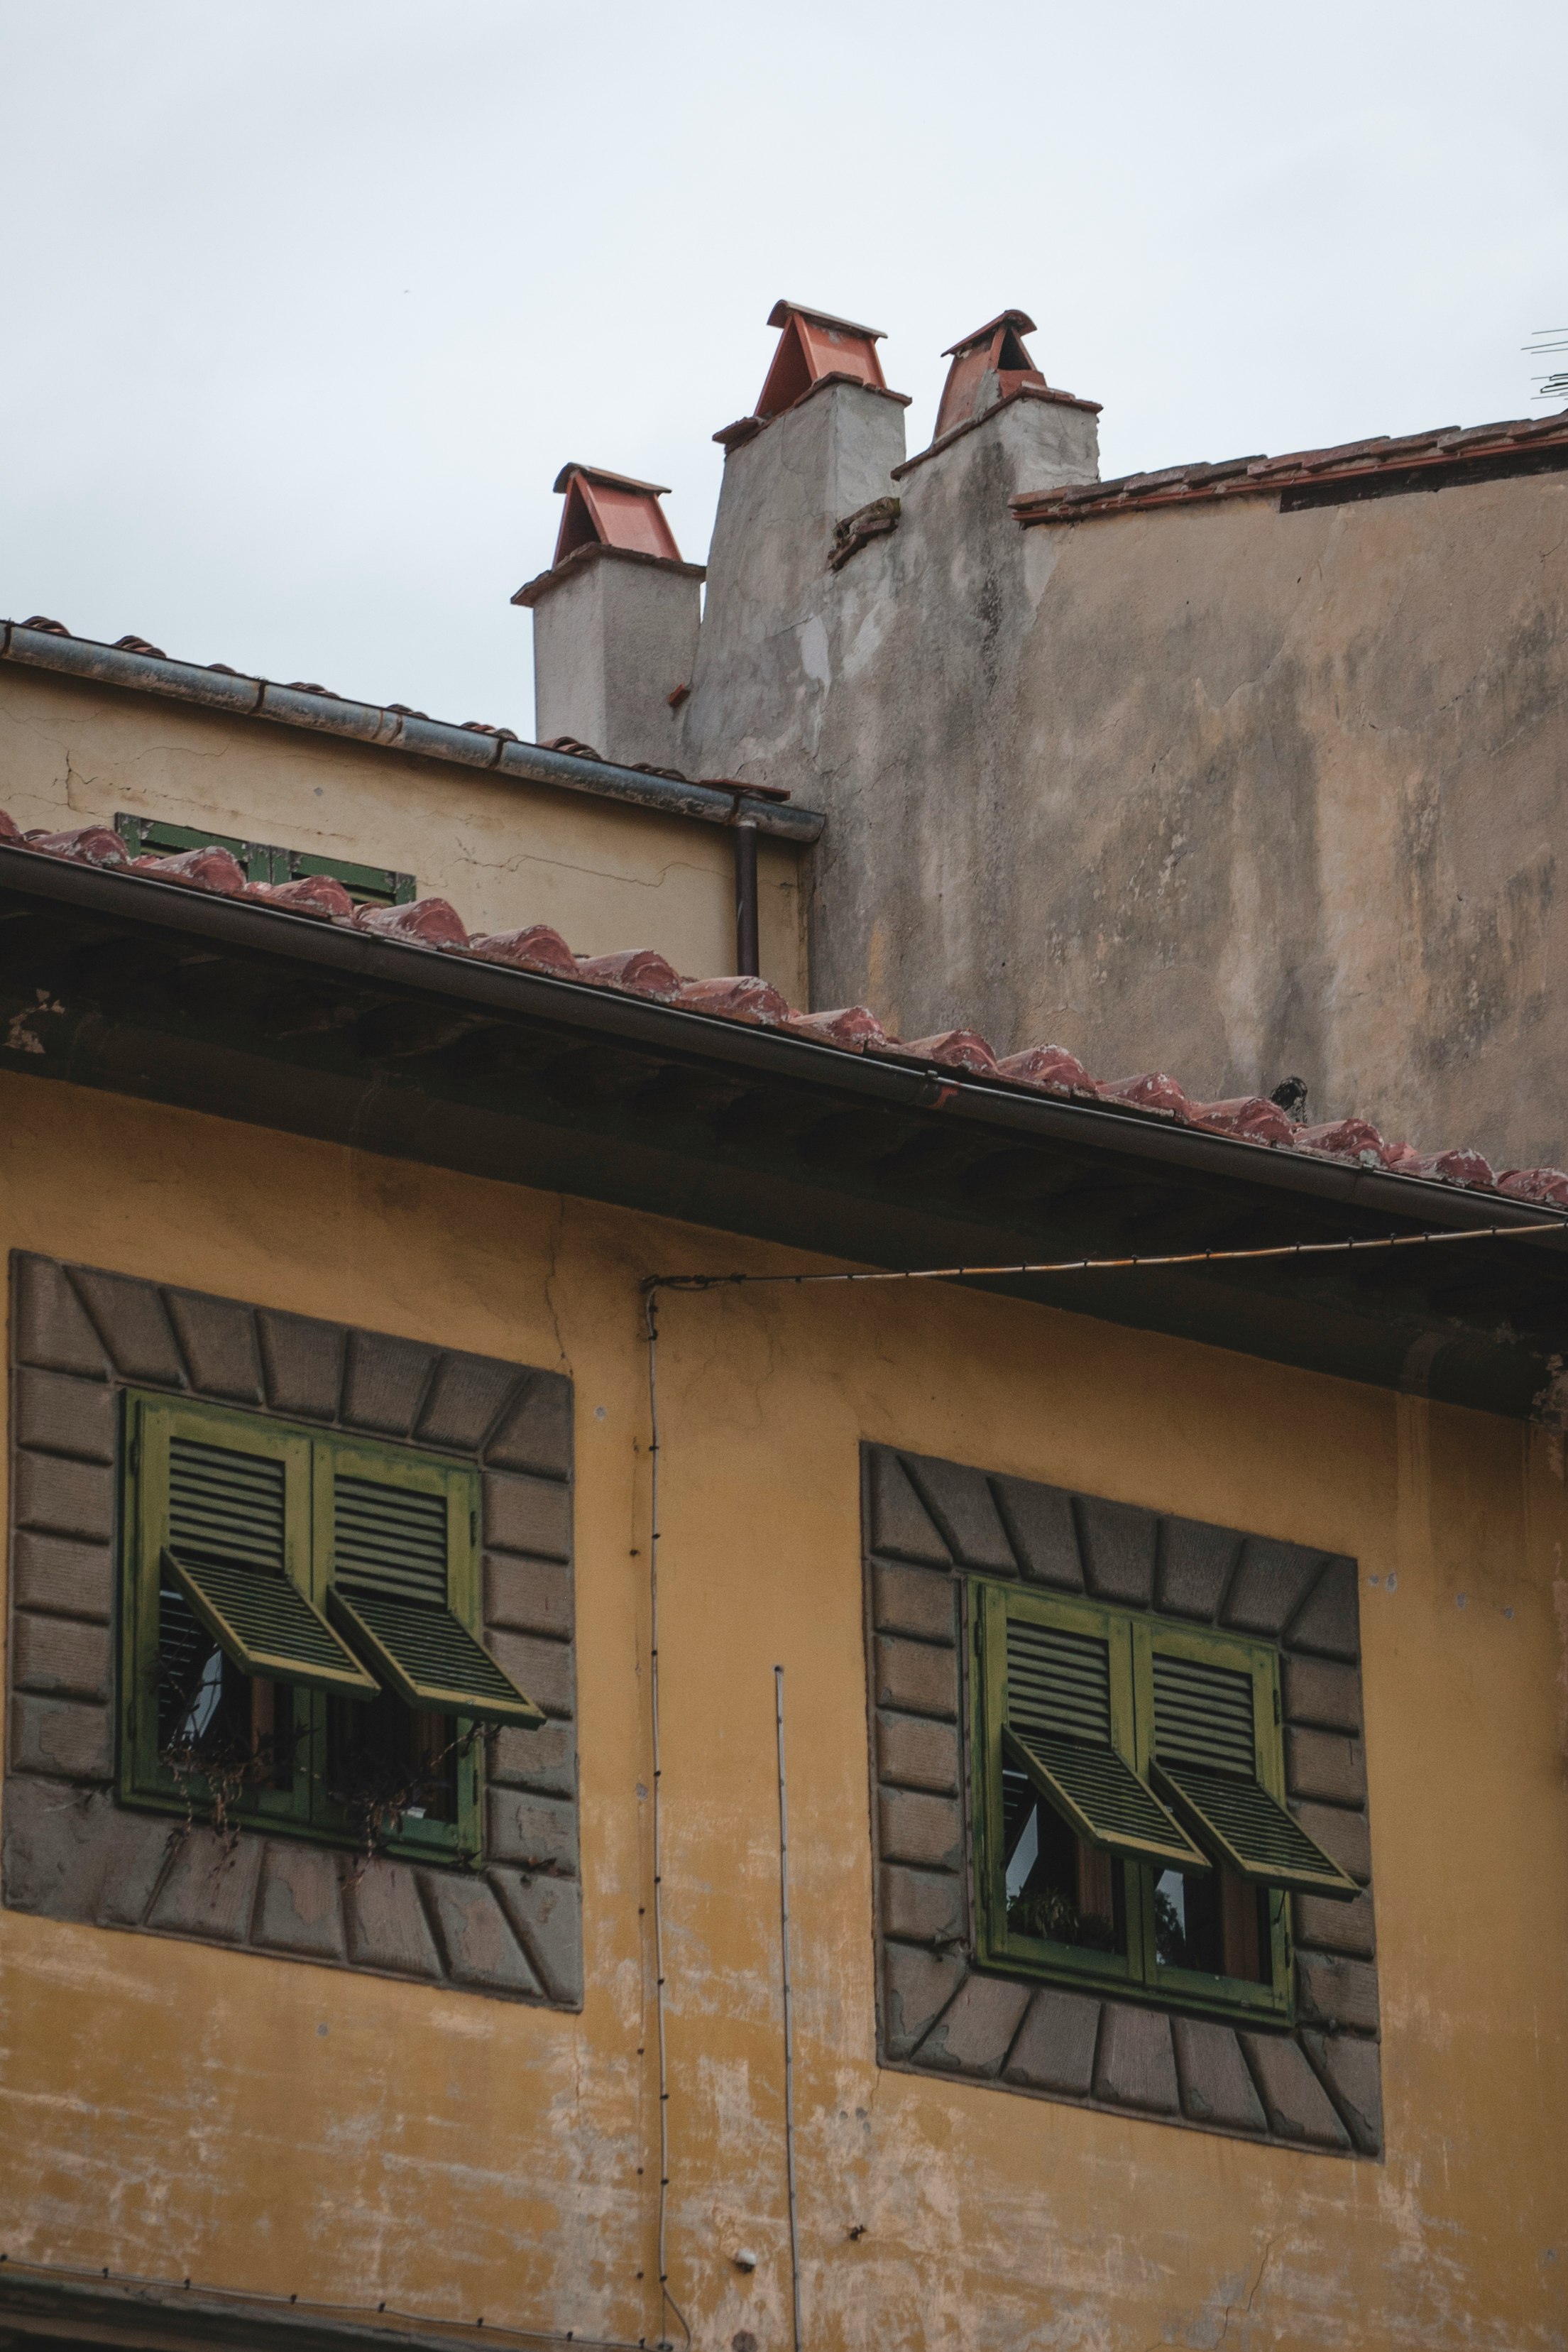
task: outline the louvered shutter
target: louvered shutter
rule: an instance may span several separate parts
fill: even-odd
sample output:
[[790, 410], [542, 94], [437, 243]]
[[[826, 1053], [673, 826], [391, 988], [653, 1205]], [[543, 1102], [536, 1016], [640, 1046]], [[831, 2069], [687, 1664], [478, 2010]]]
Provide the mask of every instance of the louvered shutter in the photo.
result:
[[1184, 1823], [1222, 1866], [1255, 1884], [1349, 1900], [1359, 1892], [1354, 1882], [1316, 1845], [1260, 1778], [1260, 1733], [1274, 1738], [1273, 1722], [1258, 1723], [1259, 1677], [1243, 1664], [1223, 1664], [1155, 1642], [1151, 1663], [1154, 1727], [1152, 1778]]
[[469, 1631], [451, 1606], [454, 1522], [465, 1517], [467, 1486], [461, 1475], [432, 1470], [424, 1479], [412, 1465], [403, 1475], [375, 1475], [375, 1463], [361, 1453], [337, 1454], [330, 1468], [331, 1579], [327, 1601], [333, 1622], [382, 1684], [413, 1708], [535, 1729], [546, 1719]]
[[1196, 1872], [1207, 1870], [1208, 1862], [1119, 1750], [1113, 1737], [1113, 1641], [1124, 1638], [1125, 1628], [1065, 1604], [1047, 1619], [1009, 1607], [1005, 1619], [1006, 1649], [1004, 1757], [1027, 1774], [1036, 1790], [1086, 1843], [1125, 1860]]
[[[179, 1593], [201, 1625], [244, 1674], [361, 1699], [374, 1696], [377, 1685], [288, 1573], [291, 1505], [307, 1526], [303, 1484], [308, 1477], [308, 1453], [298, 1441], [253, 1420], [191, 1408], [152, 1408], [145, 1412], [142, 1438], [161, 1530], [159, 1554], [162, 1586]], [[301, 1482], [298, 1501], [290, 1493], [291, 1479]]]

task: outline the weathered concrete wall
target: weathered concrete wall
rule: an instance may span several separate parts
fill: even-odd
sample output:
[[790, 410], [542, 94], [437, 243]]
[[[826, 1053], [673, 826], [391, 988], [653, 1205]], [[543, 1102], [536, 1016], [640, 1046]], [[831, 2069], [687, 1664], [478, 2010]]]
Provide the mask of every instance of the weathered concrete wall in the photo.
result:
[[904, 407], [884, 393], [856, 383], [831, 381], [727, 454], [707, 569], [707, 589], [691, 696], [681, 710], [682, 762], [692, 773], [740, 775], [749, 782], [793, 783], [792, 777], [818, 772], [835, 665], [829, 619], [838, 604], [828, 562], [836, 521], [892, 490], [891, 474], [904, 456]]
[[[1429, 1148], [1471, 1142], [1505, 1166], [1568, 1159], [1568, 911], [1556, 868], [1568, 782], [1568, 479], [1552, 474], [1281, 515], [1270, 498], [1020, 530], [1006, 500], [1032, 479], [1002, 410], [903, 478], [900, 526], [808, 589], [793, 581], [747, 623], [759, 644], [794, 631], [810, 692], [759, 664], [727, 666], [712, 756], [789, 785], [829, 814], [811, 911], [812, 986], [817, 1005], [866, 1000], [910, 1037], [971, 1024], [1001, 1049], [1058, 1042], [1105, 1076], [1165, 1066], [1199, 1097], [1262, 1090], [1299, 1073], [1318, 1118], [1356, 1110]], [[706, 690], [708, 629], [720, 635], [730, 559], [714, 576], [697, 677]]]
[[[24, 829], [111, 823], [120, 812], [293, 849], [415, 873], [420, 892], [448, 897], [473, 933], [549, 922], [582, 954], [651, 945], [692, 976], [730, 973], [736, 959], [733, 839], [726, 829], [258, 721], [236, 719], [7, 664], [0, 667], [0, 803]], [[798, 852], [764, 837], [758, 845], [762, 973], [799, 1003], [806, 992]]]
[[[666, 1298], [662, 1313], [662, 1650], [672, 2160], [670, 2273], [698, 2345], [788, 2342], [772, 1665], [787, 1667], [803, 2302], [815, 2347], [1245, 2345], [1548, 2349], [1563, 2326], [1561, 2122], [1568, 2097], [1568, 1844], [1562, 1461], [1544, 1433], [934, 1285], [919, 1290], [735, 1290]], [[586, 2003], [580, 2014], [0, 1912], [0, 2193], [11, 2255], [621, 2339], [660, 2335], [653, 2257], [658, 2122], [649, 1905], [646, 1371], [638, 1281], [661, 1265], [786, 1264], [751, 1244], [16, 1076], [0, 1080], [0, 1252], [20, 1247], [564, 1371], [574, 1381]], [[1269, 2146], [876, 2067], [859, 1463], [862, 1438], [1358, 1557], [1383, 2031], [1385, 2161]]]
[[679, 723], [668, 698], [678, 687], [690, 686], [697, 645], [702, 577], [699, 567], [654, 562], [610, 550], [584, 549], [539, 593], [533, 608], [536, 740], [545, 744], [567, 735], [590, 744], [609, 761], [674, 765]]

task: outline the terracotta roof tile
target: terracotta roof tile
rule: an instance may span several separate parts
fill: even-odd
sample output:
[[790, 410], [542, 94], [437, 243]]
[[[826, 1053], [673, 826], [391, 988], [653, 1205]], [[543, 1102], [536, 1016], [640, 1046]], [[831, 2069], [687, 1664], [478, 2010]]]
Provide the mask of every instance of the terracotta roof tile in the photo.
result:
[[1426, 1153], [1408, 1142], [1389, 1143], [1374, 1125], [1359, 1116], [1299, 1126], [1274, 1102], [1257, 1096], [1197, 1103], [1169, 1075], [1155, 1071], [1120, 1080], [1098, 1081], [1069, 1050], [1049, 1044], [998, 1059], [988, 1042], [974, 1031], [955, 1028], [906, 1045], [891, 1036], [865, 1005], [811, 1013], [797, 1011], [768, 982], [747, 976], [684, 979], [659, 951], [646, 948], [577, 957], [560, 933], [543, 924], [470, 939], [456, 909], [434, 896], [403, 907], [355, 907], [340, 883], [322, 876], [277, 887], [248, 884], [236, 860], [216, 845], [131, 862], [120, 836], [102, 825], [22, 835], [7, 814], [0, 810], [0, 845], [87, 865], [119, 869], [139, 880], [203, 888], [291, 915], [337, 921], [416, 950], [440, 950], [588, 985], [624, 990], [704, 1014], [782, 1028], [835, 1048], [917, 1060], [986, 1082], [1117, 1106], [1133, 1116], [1154, 1117], [1233, 1137], [1252, 1148], [1302, 1151], [1505, 1195], [1568, 1212], [1568, 1171], [1547, 1168], [1495, 1171], [1481, 1153], [1463, 1147]]
[[889, 1042], [886, 1032], [869, 1008], [859, 1005], [832, 1011], [814, 1013], [792, 1012], [786, 1025], [793, 1032], [856, 1051], [876, 1050], [886, 1046]]
[[578, 976], [591, 982], [614, 987], [663, 1001], [674, 1001], [684, 985], [683, 976], [656, 950], [640, 949], [576, 959]]
[[444, 898], [431, 897], [408, 904], [387, 906], [366, 905], [357, 908], [352, 918], [354, 927], [425, 948], [465, 947], [468, 943], [468, 933], [455, 909]]
[[204, 846], [168, 855], [146, 855], [131, 861], [134, 871], [147, 873], [174, 883], [235, 897], [247, 893], [245, 870], [228, 850], [214, 846]]
[[898, 1047], [903, 1055], [961, 1069], [977, 1076], [988, 1076], [998, 1073], [998, 1060], [988, 1042], [976, 1033], [965, 1029], [953, 1029]]
[[26, 834], [25, 845], [41, 853], [92, 866], [110, 867], [128, 867], [131, 862], [130, 852], [121, 837], [109, 827], [91, 825], [57, 833], [36, 831]]
[[1451, 426], [1394, 437], [1384, 436], [1331, 446], [1279, 455], [1179, 465], [1099, 482], [1081, 483], [1019, 494], [1009, 502], [1016, 519], [1022, 524], [1063, 522], [1168, 505], [1279, 492], [1291, 487], [1427, 470], [1495, 455], [1499, 459], [1539, 445], [1568, 444], [1568, 410], [1544, 417], [1507, 421], [1465, 428]]
[[1180, 1118], [1189, 1117], [1191, 1109], [1189, 1099], [1177, 1083], [1163, 1072], [1149, 1072], [1129, 1078], [1101, 1083], [1099, 1090], [1103, 1097], [1120, 1100]]
[[674, 1002], [684, 1008], [767, 1025], [779, 1025], [788, 1021], [793, 1010], [779, 992], [759, 978], [735, 976], [685, 981]]
[[283, 884], [250, 884], [246, 896], [260, 902], [326, 919], [350, 922], [355, 904], [340, 882], [329, 876], [311, 876]]
[[1081, 1094], [1098, 1097], [1101, 1089], [1075, 1056], [1061, 1047], [1052, 1046], [1034, 1047], [1008, 1057], [998, 1064], [998, 1074], [1014, 1083], [1045, 1090]]
[[560, 933], [548, 925], [538, 924], [499, 934], [479, 936], [467, 940], [467, 952], [483, 960], [505, 963], [535, 972], [573, 978], [580, 976], [576, 957]]
[[1265, 1097], [1252, 1097], [1190, 1106], [1188, 1116], [1193, 1123], [1211, 1130], [1234, 1135], [1262, 1143], [1288, 1146], [1295, 1142], [1296, 1127], [1279, 1105]]

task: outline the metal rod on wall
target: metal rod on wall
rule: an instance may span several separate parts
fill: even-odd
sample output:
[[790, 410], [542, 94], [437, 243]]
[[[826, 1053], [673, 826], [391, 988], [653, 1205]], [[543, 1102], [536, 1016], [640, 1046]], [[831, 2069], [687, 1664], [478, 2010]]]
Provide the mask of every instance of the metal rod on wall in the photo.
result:
[[786, 2147], [791, 2283], [792, 2342], [795, 2352], [800, 2352], [801, 2339], [799, 2240], [794, 2135], [794, 2061], [789, 1882], [789, 1840], [784, 1711], [784, 1668], [776, 1664], [775, 1678], [779, 1809], [779, 1871], [782, 1970]]

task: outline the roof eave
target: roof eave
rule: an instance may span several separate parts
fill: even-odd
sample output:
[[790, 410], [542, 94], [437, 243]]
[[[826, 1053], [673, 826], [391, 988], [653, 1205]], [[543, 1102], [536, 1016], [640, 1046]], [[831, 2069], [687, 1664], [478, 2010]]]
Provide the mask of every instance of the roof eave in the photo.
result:
[[[0, 1012], [29, 1008], [41, 983], [68, 1009], [42, 1054], [9, 1057], [14, 1067], [497, 1178], [635, 1205], [713, 1229], [692, 1254], [723, 1265], [725, 1232], [881, 1265], [1022, 1265], [1075, 1254], [1081, 1238], [1156, 1252], [1150, 1225], [1244, 1226], [1266, 1237], [1483, 1228], [1529, 1240], [1529, 1331], [1509, 1327], [1519, 1316], [1520, 1255], [1472, 1242], [1403, 1255], [1399, 1288], [1368, 1259], [1180, 1271], [1165, 1276], [996, 1277], [990, 1287], [1306, 1367], [1516, 1414], [1529, 1413], [1568, 1344], [1568, 1234], [1561, 1217], [1526, 1203], [1178, 1127], [1132, 1108], [1066, 1100], [905, 1058], [857, 1054], [818, 1039], [704, 1014], [579, 981], [536, 975], [157, 882], [0, 848], [0, 896], [23, 921], [0, 924]], [[94, 994], [95, 941], [134, 935], [149, 972], [177, 972], [194, 948], [204, 953], [204, 992], [172, 1012], [165, 981]], [[328, 1043], [265, 1028], [280, 978], [287, 976], [348, 1009]], [[616, 1085], [575, 1105], [531, 1077], [536, 1066], [599, 1066], [608, 1053]], [[770, 1129], [756, 1147], [728, 1120], [737, 1102], [758, 1118], [828, 1139], [796, 1165]], [[969, 1178], [1018, 1160], [1044, 1188], [1022, 1208]], [[476, 1034], [495, 1041], [504, 1082], [477, 1079], [465, 1056]], [[1411, 1304], [1421, 1286], [1459, 1282], [1464, 1312]]]

